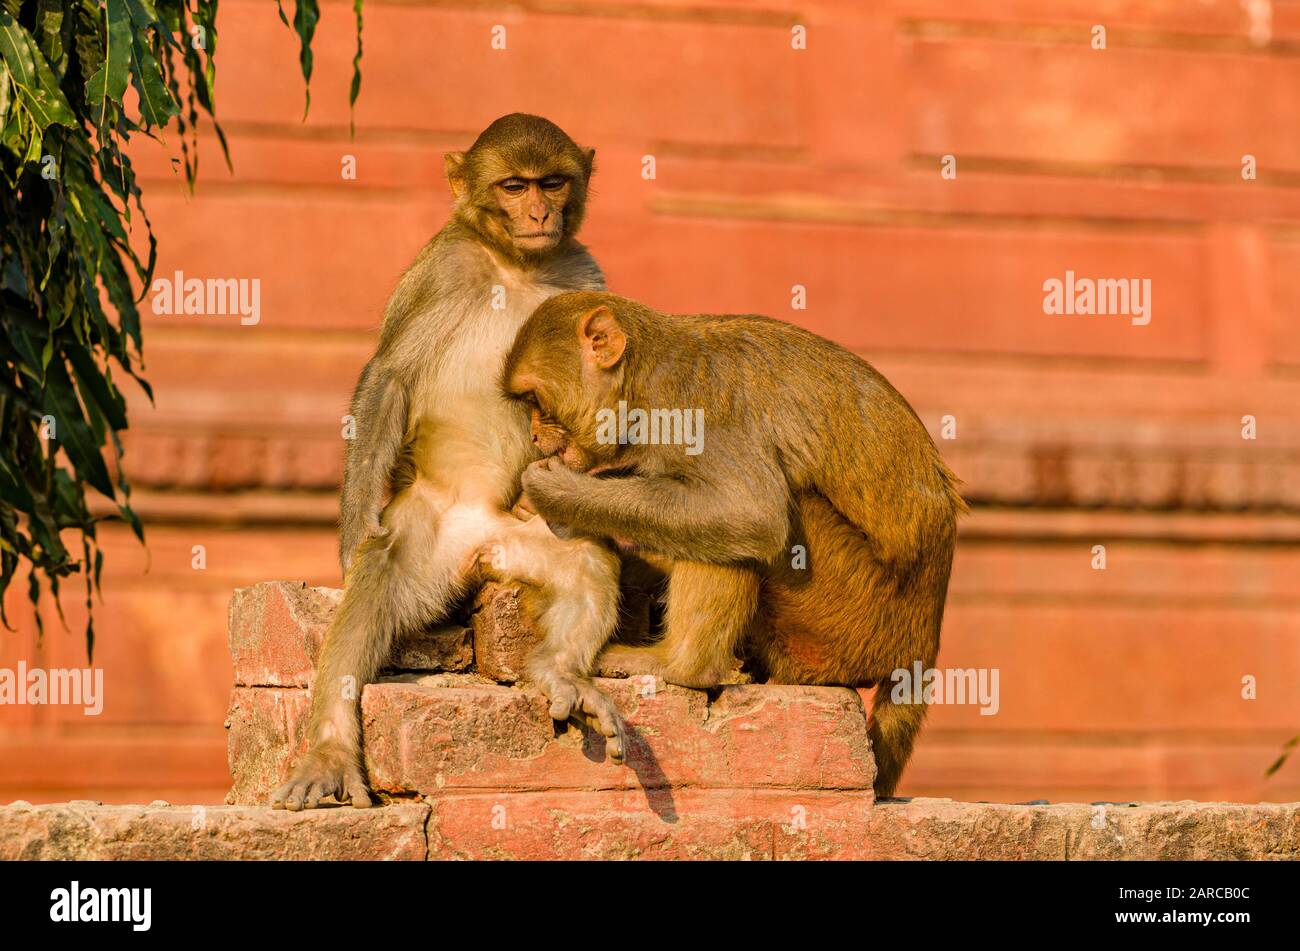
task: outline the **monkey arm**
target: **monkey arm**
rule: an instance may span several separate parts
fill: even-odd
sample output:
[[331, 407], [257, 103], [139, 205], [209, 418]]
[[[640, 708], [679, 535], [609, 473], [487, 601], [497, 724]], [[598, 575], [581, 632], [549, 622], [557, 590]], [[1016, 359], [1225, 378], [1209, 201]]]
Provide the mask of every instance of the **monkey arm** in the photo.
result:
[[571, 471], [552, 458], [531, 465], [522, 478], [526, 492], [541, 516], [591, 535], [629, 538], [651, 551], [677, 559], [724, 564], [750, 560], [769, 563], [783, 551], [789, 534], [787, 498], [789, 491], [779, 473], [758, 466], [726, 484], [642, 474], [603, 479]]
[[404, 385], [375, 357], [363, 369], [353, 397], [351, 410], [355, 432], [347, 444], [340, 512], [340, 562], [346, 575], [357, 546], [368, 537], [381, 533], [379, 520], [385, 492], [405, 436], [408, 411], [408, 398]]

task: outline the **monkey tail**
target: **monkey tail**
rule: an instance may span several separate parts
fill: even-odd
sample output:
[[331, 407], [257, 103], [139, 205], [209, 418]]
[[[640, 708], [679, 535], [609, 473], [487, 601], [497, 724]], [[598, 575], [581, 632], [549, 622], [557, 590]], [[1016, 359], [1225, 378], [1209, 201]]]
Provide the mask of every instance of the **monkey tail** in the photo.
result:
[[891, 696], [890, 684], [886, 681], [877, 684], [868, 726], [876, 766], [875, 793], [878, 799], [893, 796], [905, 766], [911, 756], [916, 739], [928, 711], [926, 703], [895, 703]]

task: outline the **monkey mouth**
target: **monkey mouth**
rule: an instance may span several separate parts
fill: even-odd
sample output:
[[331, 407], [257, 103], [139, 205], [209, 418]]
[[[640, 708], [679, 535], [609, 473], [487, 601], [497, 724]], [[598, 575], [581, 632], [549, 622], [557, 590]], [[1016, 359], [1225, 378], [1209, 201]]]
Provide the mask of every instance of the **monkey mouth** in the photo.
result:
[[559, 237], [559, 232], [535, 232], [533, 233], [516, 233], [513, 237], [516, 239], [535, 239], [539, 238], [554, 239]]

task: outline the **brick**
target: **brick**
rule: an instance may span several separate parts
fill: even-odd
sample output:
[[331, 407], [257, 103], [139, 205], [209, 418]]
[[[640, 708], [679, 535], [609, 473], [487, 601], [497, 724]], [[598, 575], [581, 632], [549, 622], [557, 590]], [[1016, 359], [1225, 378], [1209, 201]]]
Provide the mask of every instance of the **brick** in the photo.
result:
[[304, 582], [265, 582], [236, 590], [230, 601], [229, 638], [237, 685], [307, 686], [328, 624], [341, 599], [342, 590], [309, 586]]
[[520, 609], [520, 588], [506, 584], [489, 583], [483, 586], [475, 602], [472, 620], [474, 651], [478, 671], [490, 679], [503, 683], [514, 683], [523, 678], [527, 655], [541, 639], [541, 633], [532, 622]]
[[343, 808], [294, 813], [266, 808], [211, 806], [102, 806], [88, 802], [50, 805], [0, 807], [0, 860], [81, 860], [104, 861], [137, 860], [420, 860], [426, 857], [425, 827], [429, 808], [422, 804], [404, 804], [368, 811]]
[[745, 860], [768, 859], [844, 859], [861, 857], [868, 839], [872, 808], [872, 796], [857, 791], [830, 792], [686, 788], [667, 790], [656, 801], [632, 790], [552, 791], [504, 794], [453, 795], [435, 800], [429, 822], [430, 858], [544, 860], [566, 859]]
[[291, 767], [305, 750], [305, 730], [309, 707], [309, 696], [307, 690], [276, 688], [236, 688], [232, 690], [228, 718], [227, 755], [233, 785], [226, 798], [227, 803], [266, 803], [272, 793], [287, 777]]
[[1177, 802], [1136, 804], [1131, 806], [1069, 804], [1030, 806], [915, 799], [905, 803], [882, 803], [872, 810], [868, 837], [861, 857], [873, 859], [982, 860], [1131, 860], [1292, 859], [1300, 858], [1300, 805]]
[[[469, 675], [441, 675], [367, 686], [362, 699], [365, 757], [372, 788], [383, 793], [440, 795], [458, 791], [627, 790], [655, 800], [651, 791], [686, 787], [853, 790], [870, 798], [874, 772], [864, 712], [855, 692], [840, 688], [737, 685], [720, 688], [714, 701], [704, 692], [659, 685], [653, 696], [643, 696], [643, 684], [620, 680], [597, 681], [616, 701], [632, 729], [626, 766], [606, 760], [603, 736], [571, 724], [557, 732], [540, 692], [479, 682]], [[286, 775], [291, 758], [302, 751], [307, 702], [304, 691], [236, 688], [232, 696], [230, 745], [233, 802], [262, 802]]]
[[[281, 686], [308, 687], [325, 633], [343, 594], [340, 589], [308, 586], [303, 582], [266, 582], [237, 590], [230, 602], [229, 625], [230, 647], [235, 669], [235, 684], [243, 686]], [[474, 662], [469, 628], [447, 625], [410, 633], [396, 644], [386, 668], [406, 670], [465, 670]]]

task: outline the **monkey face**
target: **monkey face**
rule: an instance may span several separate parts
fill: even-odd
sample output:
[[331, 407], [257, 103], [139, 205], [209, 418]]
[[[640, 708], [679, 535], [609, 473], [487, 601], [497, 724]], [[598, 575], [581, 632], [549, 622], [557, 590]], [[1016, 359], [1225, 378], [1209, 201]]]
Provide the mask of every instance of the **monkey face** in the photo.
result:
[[564, 214], [571, 190], [571, 181], [558, 173], [540, 178], [514, 176], [496, 183], [493, 188], [493, 195], [499, 212], [504, 218], [504, 229], [511, 242], [522, 251], [535, 253], [549, 250], [559, 244], [564, 235]]
[[591, 467], [593, 461], [589, 456], [573, 439], [570, 433], [558, 422], [545, 414], [534, 405], [531, 410], [531, 419], [530, 428], [533, 442], [545, 456], [558, 456], [567, 467], [576, 471], [585, 471]]
[[593, 170], [594, 150], [580, 148], [556, 125], [539, 117], [513, 113], [498, 120], [482, 133], [468, 152], [451, 152], [443, 156], [449, 183], [457, 201], [457, 216], [494, 249], [515, 260], [535, 261], [561, 249], [578, 231], [583, 218], [588, 183]]
[[561, 453], [566, 447], [570, 441], [568, 432], [555, 420], [543, 414], [538, 407], [534, 406], [530, 408], [531, 419], [530, 428], [532, 441], [544, 455], [549, 456]]

